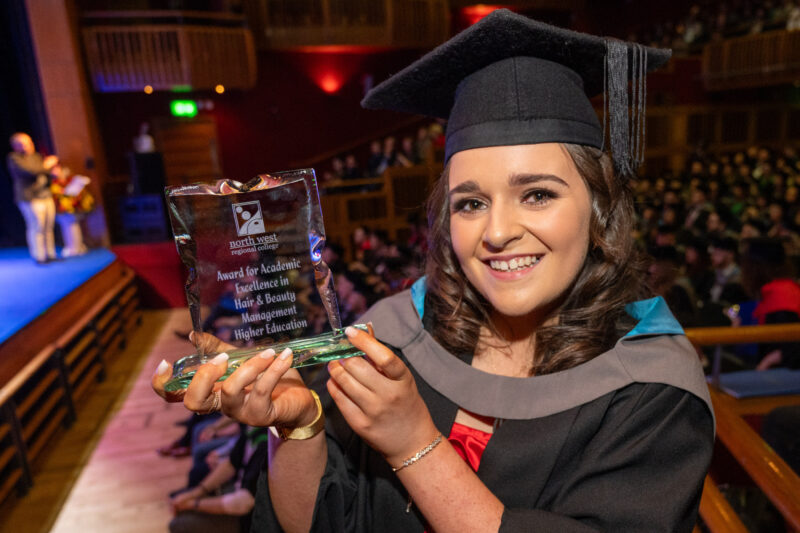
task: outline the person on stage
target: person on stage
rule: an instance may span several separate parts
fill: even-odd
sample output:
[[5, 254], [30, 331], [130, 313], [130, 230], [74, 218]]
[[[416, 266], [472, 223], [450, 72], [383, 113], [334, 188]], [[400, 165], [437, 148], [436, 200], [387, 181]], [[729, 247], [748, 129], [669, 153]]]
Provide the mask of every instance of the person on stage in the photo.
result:
[[51, 155], [44, 157], [38, 153], [30, 136], [24, 133], [18, 132], [11, 135], [10, 142], [13, 151], [7, 156], [7, 164], [13, 183], [15, 200], [23, 216], [26, 226], [26, 238], [31, 257], [40, 265], [56, 259], [54, 228], [56, 210], [50, 186], [51, 177], [50, 172], [58, 163], [58, 157]]
[[[185, 406], [204, 413], [217, 408], [246, 424], [275, 427], [256, 498], [252, 531], [560, 531], [692, 531], [714, 442], [713, 414], [699, 359], [662, 298], [647, 299], [632, 232], [634, 222], [631, 180], [643, 153], [644, 75], [668, 61], [669, 51], [567, 31], [499, 9], [370, 91], [363, 105], [448, 119], [444, 171], [429, 201], [429, 247], [425, 276], [409, 290], [379, 302], [360, 319], [374, 323], [375, 337], [348, 327], [348, 338], [367, 356], [330, 362], [320, 382], [306, 385], [298, 372], [290, 369], [291, 353], [264, 353], [247, 361], [222, 383], [215, 383], [228, 366], [224, 353], [199, 369], [184, 395]], [[161, 395], [171, 367], [163, 361], [152, 380]], [[588, 98], [606, 92], [601, 122]], [[216, 350], [226, 348], [204, 334], [194, 340]]]

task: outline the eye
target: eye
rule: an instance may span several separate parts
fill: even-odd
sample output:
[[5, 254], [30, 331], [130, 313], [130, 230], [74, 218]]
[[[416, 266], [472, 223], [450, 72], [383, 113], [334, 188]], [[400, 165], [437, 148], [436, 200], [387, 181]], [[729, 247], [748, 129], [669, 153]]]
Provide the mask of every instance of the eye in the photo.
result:
[[452, 212], [469, 213], [477, 212], [486, 208], [486, 204], [481, 200], [474, 198], [466, 198], [455, 201], [452, 206]]
[[531, 205], [540, 206], [546, 205], [550, 201], [557, 198], [557, 194], [547, 189], [535, 189], [526, 192], [523, 197], [523, 202]]

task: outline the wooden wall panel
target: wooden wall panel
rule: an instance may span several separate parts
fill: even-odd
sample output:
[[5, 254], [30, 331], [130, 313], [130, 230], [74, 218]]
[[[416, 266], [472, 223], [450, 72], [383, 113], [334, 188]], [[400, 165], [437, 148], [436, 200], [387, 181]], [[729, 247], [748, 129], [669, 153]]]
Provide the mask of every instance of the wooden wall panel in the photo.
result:
[[83, 75], [83, 66], [76, 35], [77, 25], [73, 0], [25, 0], [45, 106], [47, 111], [55, 152], [64, 164], [74, 172], [90, 176], [93, 180], [89, 187], [99, 203], [87, 226], [88, 233], [85, 237], [90, 244], [108, 244], [108, 239], [102, 205], [101, 185], [106, 174], [104, 156], [88, 88]]

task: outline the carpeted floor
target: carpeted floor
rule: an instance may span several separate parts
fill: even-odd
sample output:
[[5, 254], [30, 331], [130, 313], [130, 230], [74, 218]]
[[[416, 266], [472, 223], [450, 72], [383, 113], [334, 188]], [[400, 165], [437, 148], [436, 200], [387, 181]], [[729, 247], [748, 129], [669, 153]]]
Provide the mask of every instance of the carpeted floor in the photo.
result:
[[184, 428], [175, 424], [189, 417], [189, 412], [180, 404], [168, 404], [152, 392], [150, 380], [154, 370], [162, 358], [172, 361], [194, 350], [189, 343], [175, 336], [174, 329], [189, 330], [189, 317], [187, 309], [178, 309], [165, 313], [151, 350], [137, 376], [130, 376], [129, 387], [130, 391], [125, 399], [120, 401], [64, 504], [51, 533], [129, 533], [165, 531], [171, 516], [168, 500], [168, 493], [185, 485], [190, 464], [188, 458], [177, 459], [161, 457], [154, 451], [159, 447], [173, 441], [182, 433]]

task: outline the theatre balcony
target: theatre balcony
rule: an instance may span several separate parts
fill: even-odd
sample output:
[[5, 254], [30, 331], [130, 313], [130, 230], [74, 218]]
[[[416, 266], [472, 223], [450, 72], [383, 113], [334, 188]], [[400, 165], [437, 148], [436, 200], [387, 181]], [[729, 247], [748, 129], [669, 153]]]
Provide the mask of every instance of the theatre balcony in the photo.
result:
[[251, 89], [256, 81], [256, 60], [252, 35], [246, 26], [244, 17], [238, 14], [191, 11], [94, 11], [85, 13], [82, 19], [82, 38], [87, 67], [94, 90], [98, 92], [120, 92], [164, 90], [181, 91], [212, 89], [219, 85], [233, 89]]
[[728, 39], [708, 44], [705, 48], [703, 55], [703, 77], [706, 89], [712, 91], [719, 91], [743, 88], [753, 88], [795, 83], [800, 79], [800, 31], [773, 31], [765, 33]]
[[449, 36], [449, 9], [447, 0], [247, 0], [244, 4], [246, 14], [253, 31], [258, 47], [266, 49], [316, 49], [322, 47], [419, 48], [437, 46]]

